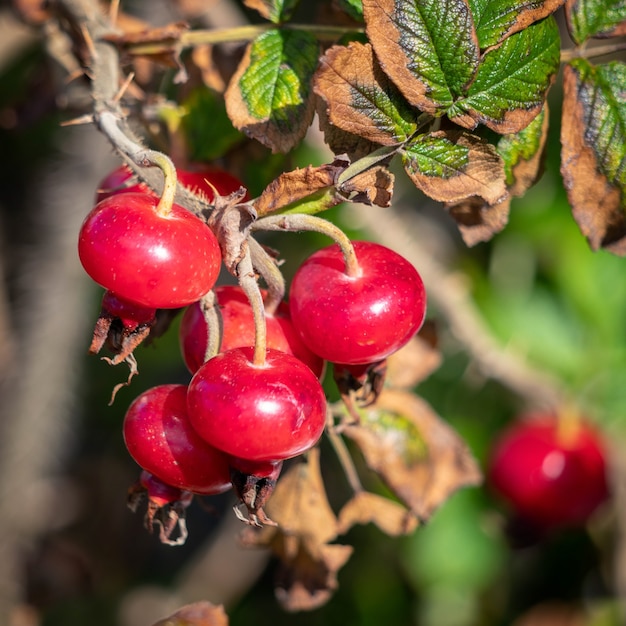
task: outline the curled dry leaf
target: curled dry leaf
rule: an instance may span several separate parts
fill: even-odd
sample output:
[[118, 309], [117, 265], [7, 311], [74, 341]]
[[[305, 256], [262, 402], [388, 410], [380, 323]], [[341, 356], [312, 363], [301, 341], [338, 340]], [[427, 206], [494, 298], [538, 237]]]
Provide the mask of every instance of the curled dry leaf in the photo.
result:
[[357, 523], [362, 524], [373, 523], [383, 532], [391, 536], [409, 535], [418, 527], [418, 520], [410, 511], [400, 504], [382, 496], [368, 492], [358, 492], [344, 505], [339, 514], [339, 533], [344, 534]]
[[375, 205], [381, 207], [389, 207], [393, 196], [394, 176], [385, 166], [376, 166], [351, 178], [341, 185], [338, 190], [341, 196], [347, 200], [369, 205]]
[[507, 197], [501, 202], [490, 204], [478, 196], [473, 196], [455, 204], [450, 205], [446, 207], [450, 215], [456, 222], [462, 237], [467, 246], [472, 246], [484, 241], [488, 241], [497, 233], [503, 230], [508, 222], [511, 198]]
[[214, 605], [206, 601], [200, 601], [182, 607], [171, 615], [153, 624], [153, 626], [228, 626], [229, 621], [222, 605]]
[[[440, 366], [442, 359], [441, 354], [434, 344], [430, 342], [424, 329], [399, 350], [387, 358], [386, 382], [389, 387], [401, 389], [410, 389], [427, 378]], [[433, 332], [429, 324], [428, 332]]]
[[462, 487], [479, 484], [482, 478], [480, 470], [468, 447], [453, 429], [436, 415], [427, 403], [410, 392], [385, 389], [380, 395], [375, 406], [363, 411], [360, 425], [345, 425], [342, 432], [355, 442], [363, 454], [367, 465], [376, 472], [402, 502], [422, 521], [429, 519], [432, 514], [453, 492]]
[[247, 546], [268, 546], [281, 562], [277, 575], [277, 596], [283, 607], [289, 610], [308, 610], [322, 605], [330, 598], [337, 587], [337, 572], [348, 560], [352, 552], [352, 546], [330, 544], [338, 535], [338, 521], [328, 502], [320, 471], [319, 450], [313, 449], [308, 454], [308, 462], [293, 465], [278, 482], [276, 489], [267, 506], [267, 512], [279, 526], [259, 529], [247, 528], [242, 534], [242, 543]]

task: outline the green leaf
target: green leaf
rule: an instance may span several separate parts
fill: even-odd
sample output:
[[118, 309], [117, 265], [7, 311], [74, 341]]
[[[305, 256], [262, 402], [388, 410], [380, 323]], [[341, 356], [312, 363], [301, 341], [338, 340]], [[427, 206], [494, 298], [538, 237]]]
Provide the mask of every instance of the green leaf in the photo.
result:
[[565, 0], [537, 0], [530, 2], [526, 0], [468, 0], [475, 23], [480, 47], [485, 48], [498, 44], [508, 36], [525, 28], [531, 24], [550, 15], [563, 4]]
[[407, 139], [417, 128], [415, 109], [409, 106], [395, 86], [381, 70], [370, 46], [352, 42], [347, 47], [333, 46], [320, 61], [320, 67], [315, 77], [314, 86], [315, 92], [326, 102], [328, 121], [334, 126], [373, 142], [385, 145], [394, 145]]
[[287, 152], [300, 141], [311, 123], [314, 112], [311, 81], [317, 62], [319, 48], [316, 39], [305, 31], [270, 30], [261, 35], [249, 45], [245, 55], [225, 94], [228, 114], [235, 127], [269, 147], [275, 152]]
[[417, 136], [403, 147], [402, 160], [406, 172], [417, 187], [435, 200], [453, 203], [475, 196], [479, 197], [492, 204], [503, 199], [506, 195], [503, 164], [494, 147], [485, 140], [464, 131], [439, 131]]
[[366, 22], [366, 32], [384, 71], [398, 87], [410, 103], [428, 113], [442, 115], [455, 99], [462, 95], [466, 86], [471, 80], [478, 65], [479, 57], [478, 43], [471, 14], [467, 3], [463, 0], [363, 0], [364, 17]]
[[497, 145], [497, 151], [503, 159], [507, 186], [512, 195], [521, 196], [537, 179], [541, 163], [541, 158], [547, 137], [548, 123], [548, 117], [545, 106], [538, 116], [524, 129], [520, 132], [502, 136]]
[[566, 5], [566, 19], [569, 31], [573, 40], [579, 45], [585, 42], [589, 37], [606, 37], [626, 35], [626, 4], [621, 0], [567, 0]]
[[258, 11], [262, 17], [277, 24], [288, 20], [291, 16], [299, 0], [245, 0], [244, 4], [248, 7]]
[[561, 137], [562, 147], [562, 158], [561, 169], [575, 218], [593, 249], [604, 247], [617, 254], [626, 255], [626, 101], [626, 64], [618, 62], [595, 66], [582, 59], [576, 59], [564, 68], [564, 93]]
[[474, 128], [479, 122], [500, 133], [518, 132], [527, 126], [541, 110], [548, 89], [559, 67], [560, 59], [560, 39], [557, 23], [550, 17], [509, 37], [498, 47], [485, 54], [465, 97], [458, 100], [448, 109], [448, 116], [454, 121], [467, 128]]
[[181, 110], [182, 114], [181, 121], [189, 148], [189, 157], [191, 161], [210, 161], [222, 156], [235, 144], [243, 139], [240, 132], [233, 127], [226, 113], [223, 100], [207, 88], [198, 88], [193, 90], [182, 104]]

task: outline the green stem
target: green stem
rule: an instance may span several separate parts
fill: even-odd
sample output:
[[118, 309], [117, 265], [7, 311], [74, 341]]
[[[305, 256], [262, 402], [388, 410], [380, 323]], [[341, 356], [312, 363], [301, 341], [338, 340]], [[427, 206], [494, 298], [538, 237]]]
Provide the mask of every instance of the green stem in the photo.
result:
[[286, 215], [270, 215], [258, 220], [252, 225], [251, 230], [272, 231], [285, 231], [289, 232], [310, 231], [321, 233], [329, 237], [339, 245], [345, 261], [347, 275], [352, 278], [358, 277], [361, 272], [351, 239], [339, 228], [327, 220], [313, 215], [295, 214]]
[[626, 50], [626, 42], [619, 42], [615, 43], [591, 47], [579, 48], [573, 48], [561, 51], [560, 63], [565, 63], [577, 58], [581, 58], [588, 59], [611, 54], [624, 50]]
[[354, 463], [342, 437], [335, 432], [332, 427], [327, 427], [325, 432], [335, 452], [345, 474], [348, 482], [354, 493], [360, 493], [364, 491]]

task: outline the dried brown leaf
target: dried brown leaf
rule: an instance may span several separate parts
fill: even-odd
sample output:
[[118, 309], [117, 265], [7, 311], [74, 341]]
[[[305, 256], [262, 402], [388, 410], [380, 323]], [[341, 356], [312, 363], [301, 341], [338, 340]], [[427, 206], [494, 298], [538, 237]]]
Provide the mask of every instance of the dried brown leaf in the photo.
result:
[[585, 142], [586, 129], [588, 124], [584, 104], [578, 97], [579, 84], [577, 71], [571, 65], [565, 65], [563, 76], [564, 89], [561, 134], [561, 171], [574, 217], [593, 250], [605, 248], [618, 255], [626, 255], [626, 215], [623, 208], [620, 190], [609, 182], [607, 178], [599, 169], [594, 149]]
[[[403, 162], [405, 170], [415, 185], [428, 196], [440, 202], [457, 203], [476, 196], [491, 204], [501, 202], [507, 195], [506, 182], [503, 161], [493, 145], [481, 138], [465, 131], [437, 131], [418, 137], [407, 145], [403, 154]], [[432, 173], [423, 169], [420, 165], [420, 160], [431, 161]]]
[[393, 196], [394, 176], [387, 167], [381, 166], [375, 166], [351, 178], [340, 186], [338, 190], [342, 197], [351, 201], [371, 205], [375, 205], [381, 207], [389, 207]]
[[440, 366], [442, 359], [441, 354], [434, 345], [424, 338], [424, 334], [421, 332], [403, 347], [388, 358], [387, 363], [386, 382], [389, 387], [404, 389], [410, 389], [425, 379]]
[[209, 88], [219, 93], [223, 93], [226, 88], [226, 84], [222, 75], [214, 58], [215, 46], [206, 43], [206, 45], [196, 46], [192, 52], [192, 60], [200, 71], [203, 83]]
[[460, 232], [466, 245], [472, 246], [478, 243], [490, 240], [495, 234], [503, 230], [508, 222], [511, 198], [507, 197], [501, 202], [492, 205], [486, 202], [481, 198], [474, 196], [456, 204], [446, 206], [447, 210], [456, 222]]
[[375, 406], [362, 412], [361, 424], [345, 426], [343, 432], [358, 445], [368, 465], [410, 509], [420, 520], [425, 521], [453, 492], [462, 487], [479, 484], [482, 478], [479, 468], [466, 444], [451, 427], [438, 417], [427, 403], [411, 393], [398, 390], [384, 389]]
[[[270, 183], [254, 203], [254, 207], [259, 217], [270, 214], [323, 190], [333, 187], [338, 176], [349, 164], [346, 160], [337, 160], [330, 164], [326, 164], [316, 167], [312, 166], [283, 173]], [[342, 201], [338, 199], [335, 203]]]
[[206, 601], [199, 601], [182, 607], [168, 617], [158, 621], [152, 626], [228, 626], [229, 621], [222, 605], [214, 605]]
[[261, 529], [246, 529], [242, 535], [242, 543], [247, 546], [268, 546], [281, 562], [277, 575], [277, 597], [285, 609], [294, 611], [313, 609], [325, 603], [337, 588], [337, 572], [349, 558], [352, 552], [352, 546], [327, 543], [337, 538], [338, 530], [338, 521], [328, 502], [320, 471], [319, 450], [313, 449], [308, 454], [308, 461], [292, 466], [278, 482], [276, 489], [266, 508], [270, 517], [278, 523], [278, 527], [265, 527]]
[[322, 58], [314, 80], [314, 91], [325, 103], [329, 122], [341, 130], [361, 137], [368, 141], [384, 145], [396, 145], [416, 129], [415, 111], [406, 104], [400, 92], [380, 67], [370, 45], [352, 42], [347, 46], [332, 46]]
[[368, 492], [358, 492], [344, 505], [339, 514], [339, 533], [344, 534], [357, 523], [362, 524], [373, 523], [383, 532], [391, 536], [398, 536], [410, 534], [417, 528], [418, 520], [410, 511], [400, 504], [382, 496]]

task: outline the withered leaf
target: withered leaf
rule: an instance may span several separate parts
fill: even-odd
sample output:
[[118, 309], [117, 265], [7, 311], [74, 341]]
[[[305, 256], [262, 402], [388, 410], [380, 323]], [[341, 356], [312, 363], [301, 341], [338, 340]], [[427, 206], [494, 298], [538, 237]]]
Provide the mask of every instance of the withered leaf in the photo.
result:
[[388, 386], [400, 389], [410, 389], [425, 379], [440, 366], [442, 359], [441, 354], [434, 345], [424, 338], [424, 334], [421, 332], [414, 337], [403, 347], [387, 358], [387, 366], [386, 381]]
[[[270, 183], [262, 193], [254, 202], [254, 207], [259, 218], [285, 208], [319, 192], [333, 187], [338, 175], [347, 167], [348, 162], [344, 160], [336, 160], [332, 163], [316, 167], [312, 166], [283, 173]], [[330, 197], [328, 201], [337, 204], [341, 200]]]
[[400, 92], [381, 69], [369, 44], [352, 42], [347, 46], [332, 46], [321, 59], [314, 81], [314, 91], [325, 103], [329, 122], [342, 130], [361, 137], [369, 141], [384, 145], [394, 145], [407, 139], [416, 130], [416, 111], [407, 104]]
[[461, 0], [363, 0], [363, 8], [367, 34], [382, 68], [404, 95], [410, 104], [431, 115], [440, 115], [462, 94], [465, 87], [471, 80], [479, 61], [479, 48], [473, 21], [467, 1]]
[[351, 178], [342, 184], [338, 186], [338, 191], [341, 197], [349, 200], [355, 202], [382, 207], [390, 207], [393, 194], [394, 176], [387, 167], [381, 166], [376, 166], [365, 171]]
[[473, 246], [481, 242], [488, 241], [497, 233], [502, 231], [508, 222], [511, 199], [509, 195], [502, 201], [494, 204], [490, 204], [481, 198], [474, 196], [455, 204], [450, 204], [445, 207], [456, 222], [463, 240], [467, 246]]
[[274, 152], [288, 152], [303, 138], [312, 121], [315, 110], [315, 103], [311, 86], [311, 82], [318, 60], [319, 44], [312, 34], [302, 31], [276, 29], [265, 32], [248, 45], [244, 56], [230, 82], [225, 94], [227, 112], [234, 126], [239, 130], [268, 147]]
[[298, 2], [298, 0], [244, 0], [244, 4], [248, 7], [257, 11], [262, 17], [275, 23], [279, 23], [289, 18]]
[[475, 196], [480, 197], [488, 203], [500, 202], [506, 195], [504, 165], [494, 146], [483, 139], [468, 132], [456, 131], [438, 131], [419, 135], [407, 143], [402, 150], [402, 159], [405, 170], [415, 185], [427, 195], [438, 201], [453, 203]]
[[626, 255], [626, 141], [626, 118], [623, 105], [626, 86], [626, 65], [615, 63], [596, 67], [579, 58], [564, 67], [564, 90], [561, 135], [561, 171], [574, 217], [593, 250], [604, 248], [621, 256]]
[[322, 605], [330, 598], [337, 587], [337, 572], [349, 558], [352, 552], [352, 546], [327, 543], [337, 538], [338, 530], [338, 521], [328, 502], [320, 470], [319, 450], [315, 448], [308, 452], [308, 462], [293, 465], [278, 482], [275, 491], [266, 508], [268, 513], [278, 526], [259, 529], [246, 529], [241, 537], [245, 546], [268, 546], [281, 563], [277, 575], [277, 597], [286, 610], [299, 610], [312, 609]]
[[425, 401], [406, 391], [385, 389], [379, 397], [376, 405], [362, 412], [362, 419], [360, 425], [345, 425], [343, 432], [358, 445], [369, 468], [376, 472], [402, 502], [422, 521], [428, 520], [432, 514], [453, 492], [462, 487], [480, 484], [482, 477], [479, 468], [467, 446], [454, 430], [437, 416]]
[[507, 187], [511, 196], [521, 196], [535, 183], [541, 172], [545, 146], [547, 138], [549, 121], [548, 108], [546, 104], [540, 114], [523, 130], [518, 133], [502, 136], [498, 142], [496, 147], [503, 160], [505, 169]]
[[191, 53], [191, 58], [200, 71], [203, 83], [209, 88], [219, 93], [224, 93], [226, 86], [224, 79], [218, 68], [214, 58], [215, 46], [208, 44], [196, 46]]
[[373, 523], [383, 532], [391, 536], [398, 536], [410, 534], [417, 528], [418, 522], [417, 518], [402, 505], [380, 495], [368, 492], [358, 492], [342, 508], [339, 514], [339, 533], [344, 534], [357, 523], [362, 524]]
[[158, 621], [152, 626], [228, 626], [229, 621], [222, 605], [214, 605], [206, 601], [199, 601], [182, 607], [168, 617]]

